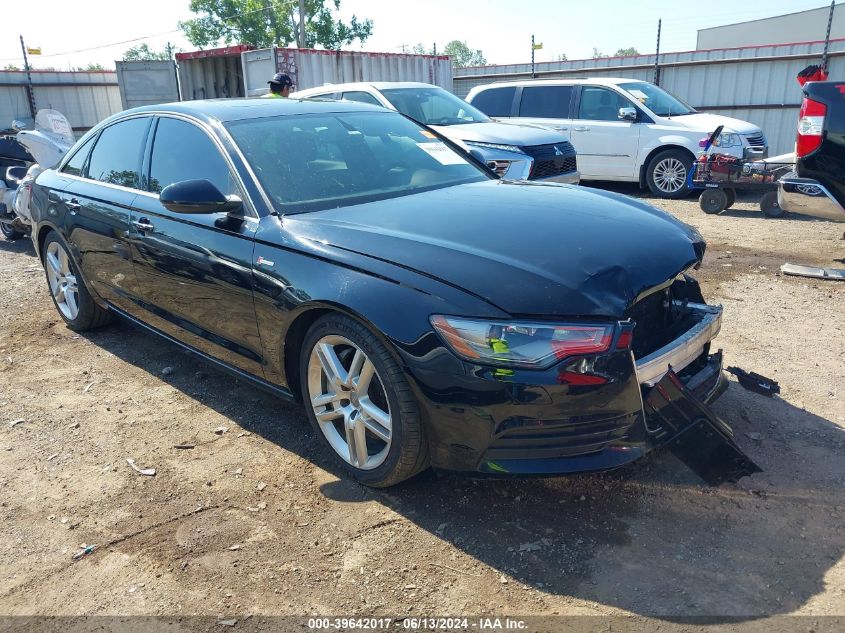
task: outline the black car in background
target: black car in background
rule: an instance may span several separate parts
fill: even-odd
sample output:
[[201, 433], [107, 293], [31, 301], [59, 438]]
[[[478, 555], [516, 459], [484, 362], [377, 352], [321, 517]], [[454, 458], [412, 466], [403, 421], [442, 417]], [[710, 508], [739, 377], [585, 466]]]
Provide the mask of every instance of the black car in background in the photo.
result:
[[563, 185], [505, 182], [432, 131], [396, 113], [359, 103], [282, 100], [196, 101], [128, 110], [103, 122], [81, 139], [56, 169], [43, 172], [34, 188], [35, 242], [57, 310], [72, 330], [103, 326], [113, 314], [127, 318], [282, 396], [302, 401], [317, 432], [338, 460], [359, 480], [374, 487], [395, 484], [429, 467], [487, 475], [545, 475], [615, 468], [641, 457], [652, 447], [666, 443], [711, 484], [756, 470], [733, 445], [729, 429], [702, 405], [724, 389], [720, 353], [710, 354], [710, 342], [720, 328], [721, 308], [705, 305], [695, 281], [684, 274], [701, 263], [705, 246], [698, 232], [661, 211], [618, 195]]

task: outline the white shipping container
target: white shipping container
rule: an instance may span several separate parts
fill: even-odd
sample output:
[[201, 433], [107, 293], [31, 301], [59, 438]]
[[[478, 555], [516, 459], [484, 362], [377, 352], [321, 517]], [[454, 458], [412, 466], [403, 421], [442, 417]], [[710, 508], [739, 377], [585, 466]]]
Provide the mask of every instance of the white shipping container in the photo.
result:
[[259, 96], [268, 93], [268, 80], [277, 72], [287, 73], [293, 80], [297, 90], [331, 84], [365, 81], [413, 81], [433, 84], [452, 91], [452, 68], [450, 59], [446, 56], [306, 49], [286, 48], [271, 48], [242, 52], [243, 75], [246, 96]]

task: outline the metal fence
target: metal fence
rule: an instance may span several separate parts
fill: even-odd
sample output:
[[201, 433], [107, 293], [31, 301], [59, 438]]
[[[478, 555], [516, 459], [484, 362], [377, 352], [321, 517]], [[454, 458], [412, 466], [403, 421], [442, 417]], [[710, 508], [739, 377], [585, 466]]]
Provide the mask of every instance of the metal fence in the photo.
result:
[[[107, 117], [121, 110], [121, 99], [116, 74], [112, 72], [68, 72], [32, 71], [33, 93], [36, 109], [51, 108], [61, 112], [67, 117], [77, 136]], [[31, 119], [26, 73], [22, 71], [0, 71], [0, 129], [8, 128], [13, 119]]]
[[[760, 126], [768, 137], [772, 155], [793, 151], [797, 118], [801, 98], [801, 90], [795, 78], [799, 71], [811, 64], [819, 64], [824, 46], [822, 42], [802, 43], [660, 54], [659, 64], [660, 85], [700, 110], [747, 120]], [[653, 81], [655, 69], [655, 55], [637, 56], [541, 63], [535, 64], [535, 78], [542, 79], [585, 77], [619, 77]], [[531, 64], [515, 64], [456, 69], [453, 79], [454, 92], [464, 98], [472, 87], [498, 81], [531, 79]], [[845, 40], [835, 40], [830, 43], [829, 69], [831, 78], [845, 78]]]

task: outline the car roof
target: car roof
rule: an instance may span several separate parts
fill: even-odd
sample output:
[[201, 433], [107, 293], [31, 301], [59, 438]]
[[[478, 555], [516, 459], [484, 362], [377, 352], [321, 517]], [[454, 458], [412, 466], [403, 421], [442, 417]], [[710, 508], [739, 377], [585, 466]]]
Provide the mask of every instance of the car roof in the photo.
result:
[[385, 108], [354, 101], [324, 101], [284, 98], [240, 98], [234, 99], [195, 100], [143, 106], [124, 111], [113, 118], [123, 117], [129, 114], [150, 113], [171, 113], [188, 115], [206, 121], [226, 122], [275, 116], [368, 111], [385, 112]]
[[350, 90], [372, 88], [377, 90], [392, 89], [425, 88], [441, 88], [432, 84], [417, 82], [393, 82], [375, 81], [373, 82], [354, 82], [335, 84], [326, 84], [322, 86], [304, 89], [295, 93], [297, 95], [302, 95], [327, 92], [335, 92], [345, 90]]
[[608, 77], [580, 77], [576, 78], [534, 79], [525, 80], [505, 81], [495, 82], [474, 87], [472, 90], [476, 92], [490, 88], [506, 86], [520, 86], [551, 85], [587, 84], [602, 85], [616, 85], [621, 83], [638, 82], [642, 82], [649, 83], [644, 80], [633, 78]]

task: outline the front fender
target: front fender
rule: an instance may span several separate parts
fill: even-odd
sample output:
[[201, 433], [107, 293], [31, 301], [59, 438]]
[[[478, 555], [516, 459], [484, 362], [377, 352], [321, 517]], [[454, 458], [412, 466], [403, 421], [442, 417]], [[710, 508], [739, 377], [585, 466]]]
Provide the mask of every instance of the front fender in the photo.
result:
[[655, 138], [645, 144], [641, 145], [638, 155], [638, 165], [645, 166], [647, 161], [652, 153], [659, 149], [668, 149], [679, 148], [687, 150], [695, 157], [700, 149], [698, 143], [704, 135], [700, 135], [695, 139], [685, 136], [677, 134], [666, 134]]

